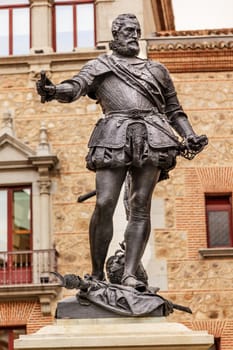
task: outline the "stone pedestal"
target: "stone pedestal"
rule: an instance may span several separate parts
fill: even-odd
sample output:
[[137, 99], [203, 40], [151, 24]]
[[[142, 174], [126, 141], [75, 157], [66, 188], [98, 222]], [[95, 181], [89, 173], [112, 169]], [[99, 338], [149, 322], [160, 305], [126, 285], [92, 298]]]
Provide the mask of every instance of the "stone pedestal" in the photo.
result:
[[153, 318], [149, 317], [143, 318], [137, 318], [132, 318], [103, 319], [61, 320], [57, 320], [54, 325], [44, 327], [35, 334], [27, 335], [22, 335], [15, 343], [14, 350], [21, 350], [31, 349], [42, 350], [92, 350], [102, 349], [105, 350], [124, 350], [128, 349], [133, 350], [208, 350], [213, 343], [213, 336], [209, 335], [206, 331], [193, 331], [181, 324], [169, 322], [164, 318]]

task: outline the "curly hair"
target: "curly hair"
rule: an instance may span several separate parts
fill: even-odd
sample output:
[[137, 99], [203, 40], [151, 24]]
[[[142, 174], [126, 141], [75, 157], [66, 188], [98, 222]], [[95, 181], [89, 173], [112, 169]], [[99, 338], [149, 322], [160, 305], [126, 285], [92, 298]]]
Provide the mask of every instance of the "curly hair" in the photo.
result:
[[128, 14], [121, 14], [113, 20], [112, 25], [112, 30], [113, 38], [118, 31], [119, 31], [123, 24], [125, 24], [125, 21], [128, 20], [134, 21], [139, 27], [140, 29], [140, 25], [139, 22], [137, 18], [134, 14], [126, 13]]

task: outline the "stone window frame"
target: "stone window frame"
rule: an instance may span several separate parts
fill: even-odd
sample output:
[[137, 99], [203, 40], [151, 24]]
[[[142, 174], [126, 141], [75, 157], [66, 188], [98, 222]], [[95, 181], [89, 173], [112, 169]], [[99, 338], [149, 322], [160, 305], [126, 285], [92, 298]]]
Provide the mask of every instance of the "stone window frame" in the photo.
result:
[[34, 249], [51, 249], [51, 241], [49, 237], [51, 235], [50, 228], [50, 218], [49, 212], [50, 204], [51, 184], [52, 186], [51, 177], [52, 171], [55, 170], [58, 163], [58, 159], [56, 155], [51, 153], [47, 138], [47, 130], [43, 122], [40, 129], [40, 142], [36, 151], [33, 150], [14, 136], [12, 125], [12, 118], [9, 114], [4, 116], [4, 125], [0, 135], [0, 151], [2, 155], [0, 162], [0, 184], [6, 186], [26, 185], [30, 184], [32, 187], [32, 206], [34, 214], [33, 231], [37, 239], [34, 239], [33, 244]]
[[[36, 152], [15, 137], [13, 127], [13, 119], [9, 113], [5, 113], [3, 120], [3, 127], [0, 131], [0, 184], [4, 186], [21, 185], [30, 184], [32, 188], [32, 209], [34, 213], [33, 218], [33, 250], [48, 250], [53, 248], [51, 236], [51, 219], [52, 215], [50, 201], [53, 187], [51, 177], [58, 169], [59, 160], [56, 155], [51, 152], [47, 137], [47, 129], [43, 122], [39, 131], [40, 135], [40, 139]], [[42, 313], [45, 315], [51, 315], [51, 302], [58, 294], [60, 290], [60, 286], [58, 282], [38, 283], [35, 274], [37, 270], [33, 271], [33, 283], [28, 284], [0, 285], [0, 297], [2, 300], [29, 299], [39, 299], [41, 306]], [[34, 277], [36, 278], [34, 283]]]
[[[207, 238], [208, 244], [208, 248], [228, 248], [233, 246], [233, 232], [232, 225], [233, 221], [232, 214], [232, 194], [230, 193], [225, 193], [223, 194], [205, 194], [205, 200], [206, 218]], [[222, 212], [229, 214], [227, 216], [228, 239], [228, 245], [222, 244], [219, 243], [218, 246], [212, 246], [211, 239], [212, 236], [213, 238], [213, 232], [211, 232], [211, 227], [210, 229], [208, 218], [209, 211], [217, 213]]]
[[202, 258], [229, 258], [233, 257], [233, 248], [229, 247], [231, 248], [201, 248], [199, 249], [199, 253]]
[[[228, 246], [224, 247], [218, 246], [220, 247], [213, 247], [201, 248], [199, 249], [199, 253], [202, 258], [228, 258], [233, 257], [233, 249], [232, 232], [233, 228], [232, 227], [233, 217], [232, 208], [231, 206], [230, 225], [231, 225], [229, 234], [231, 235], [231, 244]], [[219, 194], [212, 194], [217, 198], [218, 196], [222, 196], [229, 197], [229, 198], [231, 202], [232, 196], [232, 194], [230, 193], [221, 193]], [[208, 226], [207, 228], [207, 240], [208, 238]], [[207, 197], [212, 195], [207, 194]]]
[[79, 34], [77, 31], [77, 14], [78, 16], [77, 10], [78, 12], [77, 6], [87, 4], [93, 4], [94, 24], [93, 22], [94, 28], [94, 44], [93, 48], [95, 47], [96, 43], [96, 29], [95, 8], [95, 1], [93, 0], [67, 0], [64, 2], [58, 2], [55, 0], [54, 1], [52, 8], [52, 45], [54, 52], [58, 52], [57, 49], [56, 39], [57, 35], [56, 30], [56, 7], [59, 6], [72, 6], [73, 26], [73, 51], [79, 49], [78, 42], [78, 38]]

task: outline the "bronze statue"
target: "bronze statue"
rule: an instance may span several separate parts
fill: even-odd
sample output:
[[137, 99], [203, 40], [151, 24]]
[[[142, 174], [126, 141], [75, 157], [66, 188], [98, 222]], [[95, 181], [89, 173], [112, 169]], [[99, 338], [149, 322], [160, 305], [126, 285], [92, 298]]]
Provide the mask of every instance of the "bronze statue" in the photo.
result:
[[[55, 99], [61, 102], [68, 103], [76, 100], [81, 96], [87, 95], [99, 103], [105, 116], [99, 120], [92, 134], [88, 145], [89, 149], [86, 159], [87, 168], [96, 172], [96, 206], [90, 222], [90, 244], [92, 263], [92, 278], [101, 281], [105, 279], [104, 266], [108, 249], [113, 233], [113, 216], [122, 186], [127, 177], [129, 184], [128, 189], [128, 224], [124, 235], [125, 247], [125, 255], [124, 272], [120, 284], [142, 290], [145, 286], [143, 282], [137, 279], [136, 272], [147, 243], [151, 229], [150, 218], [151, 197], [157, 182], [168, 178], [169, 171], [175, 167], [178, 154], [191, 159], [204, 148], [207, 143], [206, 135], [197, 136], [193, 130], [177, 98], [175, 89], [167, 69], [161, 63], [139, 58], [139, 40], [141, 32], [139, 22], [133, 14], [121, 14], [112, 23], [113, 40], [110, 44], [112, 55], [104, 54], [86, 64], [77, 75], [55, 86], [43, 73], [41, 79], [37, 83], [37, 89], [43, 103]], [[181, 143], [172, 129], [176, 131], [182, 138]]]

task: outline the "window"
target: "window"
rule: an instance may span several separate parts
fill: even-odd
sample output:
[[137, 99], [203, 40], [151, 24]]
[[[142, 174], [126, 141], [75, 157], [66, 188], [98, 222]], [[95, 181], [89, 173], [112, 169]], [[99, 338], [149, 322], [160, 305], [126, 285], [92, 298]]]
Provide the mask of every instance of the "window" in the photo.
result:
[[31, 278], [31, 256], [32, 240], [31, 207], [31, 187], [29, 186], [20, 187], [0, 188], [0, 283], [9, 284], [9, 283], [30, 282]]
[[232, 214], [231, 195], [216, 195], [212, 196], [210, 195], [206, 195], [206, 218], [207, 222], [208, 244], [208, 248], [225, 247], [232, 247]]
[[1, 328], [0, 331], [0, 350], [13, 350], [14, 348], [14, 340], [20, 338], [18, 337], [22, 334], [26, 334], [26, 330], [25, 327], [20, 327], [18, 328]]
[[0, 0], [0, 56], [28, 54], [30, 47], [30, 17], [29, 0], [14, 0], [12, 1]]
[[56, 0], [55, 2], [53, 15], [54, 21], [54, 38], [53, 42], [54, 50], [58, 52], [72, 52], [76, 47], [81, 48], [94, 47], [95, 43], [94, 18], [94, 1], [87, 0], [77, 1], [64, 1]]

